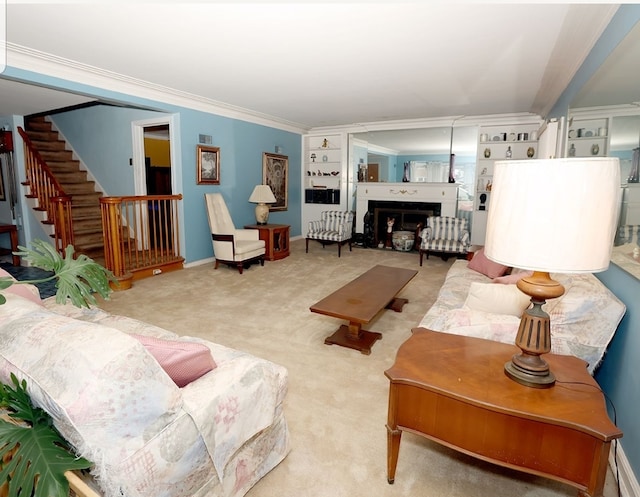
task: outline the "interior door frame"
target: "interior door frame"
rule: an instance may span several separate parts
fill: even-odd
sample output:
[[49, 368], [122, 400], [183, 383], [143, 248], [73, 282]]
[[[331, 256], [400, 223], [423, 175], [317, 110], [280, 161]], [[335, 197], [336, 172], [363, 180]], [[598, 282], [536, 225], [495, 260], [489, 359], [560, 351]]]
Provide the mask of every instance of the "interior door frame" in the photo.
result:
[[[144, 138], [144, 128], [152, 126], [165, 125], [169, 126], [171, 172], [171, 190], [174, 195], [183, 193], [182, 176], [181, 147], [179, 130], [180, 126], [180, 114], [167, 114], [148, 119], [132, 121], [132, 156], [134, 179], [134, 195], [147, 195]], [[183, 202], [178, 202], [179, 240], [180, 246], [186, 251], [184, 227], [184, 211]]]

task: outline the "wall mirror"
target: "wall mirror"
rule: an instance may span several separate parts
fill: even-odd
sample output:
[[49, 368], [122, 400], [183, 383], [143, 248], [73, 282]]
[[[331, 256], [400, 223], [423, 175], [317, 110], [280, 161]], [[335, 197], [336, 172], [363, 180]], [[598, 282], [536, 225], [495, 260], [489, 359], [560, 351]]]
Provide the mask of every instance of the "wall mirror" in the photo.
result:
[[458, 211], [471, 210], [475, 193], [475, 175], [478, 126], [435, 126], [411, 129], [381, 130], [354, 133], [350, 134], [351, 150], [349, 179], [355, 193], [355, 185], [360, 182], [448, 182], [449, 174], [450, 154], [454, 154], [453, 171], [455, 182], [460, 185], [459, 194]]
[[640, 89], [635, 78], [631, 76], [635, 68], [640, 65], [640, 22], [629, 33], [625, 38], [612, 52], [601, 66], [575, 97], [569, 107], [569, 119], [574, 116], [589, 117], [601, 117], [606, 116], [609, 120], [609, 143], [607, 155], [619, 157], [621, 165], [621, 177], [624, 191], [618, 232], [612, 254], [612, 262], [640, 280], [640, 257], [634, 258], [634, 248], [638, 247], [638, 227], [640, 223], [640, 208], [634, 201], [640, 194], [640, 184], [628, 181], [633, 167], [634, 151], [640, 151]]

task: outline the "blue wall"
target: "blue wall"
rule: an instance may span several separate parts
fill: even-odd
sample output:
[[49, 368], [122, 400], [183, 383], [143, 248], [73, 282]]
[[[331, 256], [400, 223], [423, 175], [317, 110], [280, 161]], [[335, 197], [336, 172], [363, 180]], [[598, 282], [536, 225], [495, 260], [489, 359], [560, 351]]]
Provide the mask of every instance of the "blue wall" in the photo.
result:
[[[101, 106], [75, 110], [55, 116], [55, 122], [105, 190], [105, 194], [110, 196], [129, 195], [134, 192], [133, 168], [128, 164], [133, 152], [131, 122], [163, 115], [179, 115], [179, 164], [171, 164], [178, 169], [182, 185], [183, 198], [184, 218], [182, 222], [186, 241], [184, 255], [187, 263], [214, 257], [204, 201], [204, 193], [218, 191], [222, 193], [237, 227], [255, 223], [255, 205], [247, 202], [254, 186], [262, 183], [262, 152], [275, 152], [276, 145], [283, 148], [283, 154], [289, 156], [288, 199], [288, 210], [270, 213], [270, 222], [291, 225], [291, 236], [299, 236], [301, 232], [301, 138], [300, 134], [191, 109], [112, 92], [9, 67], [4, 75], [28, 82], [35, 82], [96, 97], [103, 100], [141, 107], [146, 110]], [[220, 147], [221, 185], [196, 185], [196, 148], [200, 134], [212, 135], [214, 146]]]
[[[617, 426], [625, 433], [620, 443], [638, 481], [640, 474], [640, 431], [638, 423], [638, 413], [640, 413], [640, 378], [637, 365], [640, 361], [640, 311], [638, 299], [640, 292], [640, 281], [613, 264], [607, 271], [596, 275], [627, 307], [627, 311], [616, 333], [603, 362], [596, 375], [596, 379], [614, 405], [617, 413]], [[640, 5], [625, 4], [620, 6], [615, 16], [553, 109], [550, 117], [566, 116], [570, 103], [575, 96], [611, 52], [640, 19]]]
[[[616, 332], [603, 362], [595, 376], [597, 381], [615, 406], [616, 424], [624, 433], [621, 444], [637, 478], [640, 473], [640, 431], [638, 427], [638, 414], [640, 410], [640, 375], [637, 370], [640, 359], [640, 310], [638, 303], [640, 292], [640, 281], [613, 263], [607, 271], [596, 275], [627, 307], [627, 311]], [[613, 413], [611, 409], [610, 414], [613, 419]]]

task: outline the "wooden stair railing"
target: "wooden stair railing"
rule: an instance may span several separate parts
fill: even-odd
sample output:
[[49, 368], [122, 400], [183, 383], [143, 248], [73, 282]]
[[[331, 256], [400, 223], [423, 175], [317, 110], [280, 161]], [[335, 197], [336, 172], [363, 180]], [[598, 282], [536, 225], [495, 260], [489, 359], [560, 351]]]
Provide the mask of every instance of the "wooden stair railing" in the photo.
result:
[[53, 215], [54, 227], [54, 236], [55, 246], [58, 251], [63, 254], [67, 246], [75, 244], [74, 239], [72, 211], [71, 213], [72, 203], [72, 199], [69, 195], [54, 197], [50, 199], [53, 206], [54, 216]]
[[44, 160], [34, 146], [26, 133], [22, 128], [18, 126], [18, 131], [23, 140], [26, 171], [26, 181], [21, 184], [29, 187], [28, 198], [34, 198], [37, 203], [36, 209], [46, 213], [46, 219], [42, 222], [54, 225], [54, 245], [58, 251], [63, 252], [67, 245], [73, 242], [73, 223], [71, 215], [71, 196], [67, 195]]
[[132, 281], [164, 272], [183, 268], [184, 259], [180, 254], [178, 204], [183, 199], [181, 195], [126, 196], [120, 197], [100, 197], [105, 251], [105, 265], [114, 275], [120, 284], [118, 291], [130, 288]]

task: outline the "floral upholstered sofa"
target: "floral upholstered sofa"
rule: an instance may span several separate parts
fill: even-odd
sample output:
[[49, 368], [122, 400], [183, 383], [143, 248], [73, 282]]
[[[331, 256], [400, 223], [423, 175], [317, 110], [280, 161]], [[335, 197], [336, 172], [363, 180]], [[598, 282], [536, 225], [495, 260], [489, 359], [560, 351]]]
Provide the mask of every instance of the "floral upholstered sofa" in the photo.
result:
[[[419, 326], [430, 330], [488, 339], [510, 344], [514, 343], [522, 313], [530, 303], [530, 299], [515, 286], [518, 278], [528, 273], [493, 263], [486, 258], [482, 251], [477, 251], [472, 261], [458, 260], [453, 263], [447, 274], [436, 301], [420, 322]], [[552, 353], [577, 356], [587, 362], [589, 373], [593, 373], [602, 360], [607, 348], [626, 310], [625, 305], [592, 274], [551, 274], [552, 278], [560, 282], [565, 288], [565, 295], [548, 301], [543, 307], [551, 318]]]
[[[286, 368], [233, 349], [195, 338], [182, 337], [143, 322], [109, 314], [97, 308], [85, 309], [56, 304], [53, 297], [40, 302], [38, 297], [6, 292], [7, 303], [0, 305], [0, 381], [7, 383], [11, 373], [26, 381], [32, 401], [51, 415], [58, 430], [82, 455], [94, 463], [92, 474], [101, 494], [110, 497], [179, 497], [242, 496], [263, 476], [283, 460], [289, 450], [289, 433], [282, 409], [288, 383]], [[196, 364], [189, 380], [189, 361], [185, 359], [173, 370], [156, 356], [157, 348], [167, 345], [180, 349], [181, 354], [192, 349], [208, 354], [204, 371]], [[28, 285], [12, 285], [14, 289]]]

